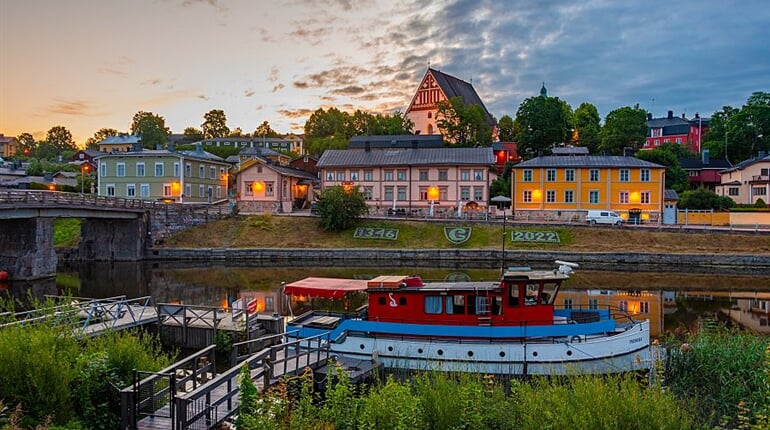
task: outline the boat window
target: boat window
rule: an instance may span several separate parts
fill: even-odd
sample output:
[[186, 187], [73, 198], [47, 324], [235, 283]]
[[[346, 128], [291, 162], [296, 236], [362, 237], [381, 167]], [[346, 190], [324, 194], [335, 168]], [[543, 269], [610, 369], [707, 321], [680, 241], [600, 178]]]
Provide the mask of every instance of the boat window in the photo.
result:
[[559, 283], [545, 283], [543, 287], [543, 291], [541, 297], [541, 303], [546, 304], [553, 304], [557, 293], [559, 288]]
[[500, 296], [496, 296], [492, 297], [492, 314], [497, 315], [502, 315], [502, 302], [503, 298]]
[[446, 297], [446, 310], [447, 314], [465, 314], [465, 295], [454, 295]]
[[442, 296], [425, 296], [424, 310], [426, 314], [438, 314], [442, 313]]
[[378, 304], [381, 305], [385, 305], [386, 301], [385, 297], [382, 296], [378, 298]]
[[399, 300], [399, 305], [404, 306], [407, 304], [407, 298], [405, 297], [400, 297]]
[[515, 284], [511, 284], [510, 287], [509, 306], [518, 306], [519, 304], [519, 285]]
[[527, 284], [525, 290], [525, 298], [524, 305], [533, 305], [537, 304], [538, 298], [539, 284]]
[[468, 295], [468, 314], [472, 314], [483, 315], [489, 314], [489, 302], [485, 296]]

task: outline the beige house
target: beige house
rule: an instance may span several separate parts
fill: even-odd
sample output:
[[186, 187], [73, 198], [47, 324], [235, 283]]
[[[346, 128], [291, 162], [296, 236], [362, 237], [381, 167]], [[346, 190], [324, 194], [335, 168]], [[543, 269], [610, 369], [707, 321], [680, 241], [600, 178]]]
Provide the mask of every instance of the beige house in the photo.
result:
[[260, 158], [253, 158], [241, 163], [240, 168], [236, 176], [237, 198], [238, 211], [249, 213], [279, 212], [286, 213], [299, 209], [307, 209], [313, 200], [313, 184], [317, 178], [311, 173], [275, 164]]
[[97, 143], [97, 148], [99, 152], [108, 153], [112, 153], [136, 151], [137, 149], [141, 147], [141, 137], [133, 134], [124, 134], [122, 133], [115, 136], [110, 136]]
[[489, 168], [495, 164], [492, 148], [443, 148], [411, 146], [374, 149], [370, 145], [362, 149], [326, 150], [318, 161], [322, 189], [331, 186], [356, 187], [363, 192], [372, 213], [392, 213], [419, 216], [451, 216], [486, 212], [489, 199], [489, 185], [496, 177]]
[[716, 186], [716, 194], [729, 197], [738, 204], [754, 204], [761, 198], [765, 203], [769, 202], [768, 197], [770, 193], [770, 156], [760, 152], [759, 157], [750, 159], [737, 164], [730, 168], [720, 172], [721, 180], [720, 184]]
[[20, 142], [14, 137], [10, 136], [6, 136], [0, 133], [0, 157], [8, 158], [14, 156], [19, 150], [20, 146]]

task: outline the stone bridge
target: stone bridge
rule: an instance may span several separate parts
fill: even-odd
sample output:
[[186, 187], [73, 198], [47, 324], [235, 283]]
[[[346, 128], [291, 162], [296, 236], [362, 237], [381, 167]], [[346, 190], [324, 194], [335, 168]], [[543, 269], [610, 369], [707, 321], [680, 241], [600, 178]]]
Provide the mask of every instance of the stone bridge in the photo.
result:
[[78, 247], [71, 259], [89, 261], [135, 261], [143, 259], [147, 249], [173, 232], [213, 220], [224, 218], [230, 214], [229, 208], [222, 206], [210, 206], [171, 204], [135, 199], [112, 198], [99, 196], [47, 191], [0, 191], [0, 269], [8, 272], [11, 280], [27, 280], [55, 276], [58, 258], [53, 245], [53, 220], [57, 218], [82, 218], [81, 235]]

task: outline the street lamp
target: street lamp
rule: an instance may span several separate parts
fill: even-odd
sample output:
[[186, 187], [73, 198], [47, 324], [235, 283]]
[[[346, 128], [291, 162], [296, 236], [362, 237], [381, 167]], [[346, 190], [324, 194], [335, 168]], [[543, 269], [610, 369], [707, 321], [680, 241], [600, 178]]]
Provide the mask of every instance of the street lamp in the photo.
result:
[[429, 213], [430, 217], [434, 217], [434, 203], [439, 197], [439, 191], [438, 187], [432, 186], [428, 188], [427, 192], [427, 196], [430, 201], [430, 208]]
[[81, 194], [84, 194], [84, 184], [86, 175], [89, 169], [89, 165], [84, 163], [82, 166], [81, 173]]

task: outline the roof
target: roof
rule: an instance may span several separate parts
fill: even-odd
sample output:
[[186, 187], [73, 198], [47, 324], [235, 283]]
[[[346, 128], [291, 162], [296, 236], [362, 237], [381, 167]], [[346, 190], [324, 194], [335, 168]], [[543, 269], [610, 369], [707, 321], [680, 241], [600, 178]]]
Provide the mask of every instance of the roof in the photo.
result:
[[109, 144], [118, 145], [132, 144], [141, 142], [141, 137], [138, 135], [120, 135], [110, 136], [97, 143], [100, 145], [111, 145]]
[[284, 294], [293, 295], [339, 299], [349, 292], [364, 291], [367, 289], [367, 280], [334, 278], [310, 277], [284, 285]]
[[387, 166], [399, 166], [472, 165], [494, 165], [495, 158], [491, 147], [483, 148], [418, 148], [386, 149], [366, 151], [358, 150], [326, 150], [317, 163], [318, 168], [341, 166], [360, 166], [364, 167]]
[[676, 191], [672, 189], [665, 189], [664, 192], [664, 200], [669, 201], [678, 201], [678, 195]]
[[0, 134], [0, 143], [10, 143], [16, 141], [18, 142], [17, 138], [12, 136], [5, 136], [2, 134]]
[[443, 135], [365, 135], [363, 136], [355, 136], [351, 138], [348, 144], [348, 149], [364, 149], [368, 143], [370, 148], [374, 149], [379, 148], [409, 148], [417, 146], [421, 148], [434, 147], [438, 148], [443, 147]]
[[761, 162], [770, 162], [770, 155], [752, 158], [751, 159], [745, 160], [732, 166], [731, 168], [724, 170], [727, 172], [733, 171], [742, 170], [751, 165]]
[[246, 147], [240, 151], [238, 155], [241, 156], [254, 156], [273, 157], [277, 157], [283, 155], [274, 150], [269, 148], [255, 147]]
[[144, 149], [140, 151], [133, 151], [113, 153], [102, 153], [94, 159], [102, 159], [114, 157], [157, 157], [170, 156], [188, 159], [195, 159], [213, 162], [225, 163], [225, 162], [222, 158], [203, 150], [177, 151], [171, 151], [163, 149], [159, 150], [152, 150]]
[[485, 113], [487, 123], [491, 124], [495, 123], [491, 115], [488, 111], [480, 98], [471, 83], [466, 82], [455, 77], [439, 71], [435, 69], [429, 68], [428, 72], [432, 74], [436, 82], [442, 90], [447, 98], [450, 99], [457, 96], [462, 97], [466, 105], [473, 104], [479, 105]]
[[560, 156], [569, 155], [581, 155], [581, 156], [589, 154], [589, 148], [585, 147], [565, 146], [567, 147], [556, 147], [552, 148], [553, 155], [562, 155]]
[[704, 164], [702, 158], [683, 158], [678, 160], [681, 167], [686, 170], [722, 170], [730, 168], [732, 165], [728, 160], [724, 159], [710, 159], [708, 164]]
[[313, 181], [318, 179], [316, 175], [306, 171], [284, 166], [273, 164], [266, 160], [260, 159], [252, 159], [242, 163], [240, 170], [242, 172], [249, 169], [254, 166], [259, 165], [275, 171], [284, 176], [306, 179]]
[[633, 157], [621, 156], [594, 156], [588, 155], [584, 156], [569, 157], [565, 156], [548, 156], [538, 157], [525, 161], [519, 163], [513, 166], [514, 169], [528, 168], [549, 167], [615, 167], [619, 168], [623, 167], [646, 168], [666, 168], [664, 166], [644, 160]]

